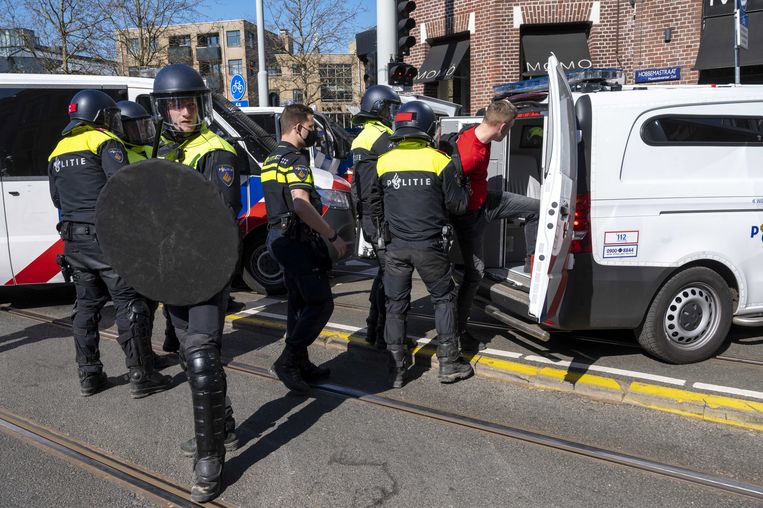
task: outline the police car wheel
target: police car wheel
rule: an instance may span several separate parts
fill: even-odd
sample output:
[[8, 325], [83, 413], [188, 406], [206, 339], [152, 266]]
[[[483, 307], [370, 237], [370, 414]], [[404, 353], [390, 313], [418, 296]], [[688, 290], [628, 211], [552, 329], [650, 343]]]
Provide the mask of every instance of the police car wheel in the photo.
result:
[[726, 340], [732, 321], [732, 295], [727, 283], [717, 272], [705, 267], [692, 267], [676, 274], [666, 282], [654, 298], [643, 324], [637, 332], [638, 342], [648, 353], [669, 363], [682, 364], [701, 361], [714, 356]]
[[266, 238], [266, 233], [257, 233], [245, 241], [242, 269], [242, 278], [246, 285], [254, 292], [264, 294], [276, 294], [285, 292], [282, 269], [274, 258], [268, 253], [265, 242]]

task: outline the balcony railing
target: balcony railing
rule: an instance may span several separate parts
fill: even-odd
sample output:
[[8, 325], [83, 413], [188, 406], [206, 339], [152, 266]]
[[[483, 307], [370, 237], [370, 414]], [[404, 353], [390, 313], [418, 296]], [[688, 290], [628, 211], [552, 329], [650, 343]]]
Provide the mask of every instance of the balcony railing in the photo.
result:
[[168, 59], [170, 64], [187, 64], [189, 65], [193, 63], [192, 47], [187, 46], [170, 46], [168, 49]]
[[218, 46], [214, 47], [198, 47], [196, 50], [196, 57], [199, 62], [217, 62], [221, 61], [221, 48]]

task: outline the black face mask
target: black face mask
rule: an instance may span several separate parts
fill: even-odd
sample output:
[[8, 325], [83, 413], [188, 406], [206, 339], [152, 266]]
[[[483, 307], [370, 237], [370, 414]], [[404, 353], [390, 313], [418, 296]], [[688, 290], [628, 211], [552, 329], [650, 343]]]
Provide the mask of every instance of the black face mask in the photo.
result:
[[[308, 133], [307, 137], [302, 138], [305, 144], [305, 147], [310, 147], [314, 145], [316, 143], [317, 139], [317, 133], [315, 127], [313, 130], [309, 130]], [[302, 129], [306, 130], [308, 129], [304, 128]]]

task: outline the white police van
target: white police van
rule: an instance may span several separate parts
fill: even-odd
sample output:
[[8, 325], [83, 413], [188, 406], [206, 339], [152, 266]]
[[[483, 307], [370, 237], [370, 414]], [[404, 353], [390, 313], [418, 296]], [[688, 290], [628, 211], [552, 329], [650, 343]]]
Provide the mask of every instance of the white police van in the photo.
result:
[[[112, 76], [0, 74], [0, 113], [4, 114], [0, 128], [0, 284], [8, 286], [27, 284], [40, 284], [63, 281], [55, 259], [64, 249], [56, 230], [58, 215], [50, 199], [46, 159], [60, 139], [62, 129], [68, 122], [67, 107], [72, 96], [81, 89], [100, 89], [118, 101], [126, 99], [140, 103], [150, 111], [150, 94], [153, 84], [152, 79]], [[236, 145], [242, 160], [242, 208], [238, 220], [244, 243], [243, 279], [252, 289], [263, 292], [283, 290], [283, 281], [277, 264], [256, 254], [263, 251], [266, 231], [266, 216], [259, 170], [266, 157], [276, 142], [223, 97], [213, 94], [215, 113], [212, 129]], [[354, 218], [351, 212], [349, 182], [325, 172], [315, 180], [324, 201], [324, 216], [350, 244], [354, 244]]]
[[[643, 349], [666, 362], [683, 363], [699, 361], [714, 355], [724, 343], [732, 323], [744, 326], [763, 326], [763, 86], [649, 86], [610, 91], [572, 92], [564, 72], [553, 57], [549, 61], [550, 76], [544, 90], [518, 86], [507, 95], [519, 108], [519, 115], [506, 141], [493, 145], [489, 185], [541, 198], [541, 211], [532, 278], [522, 271], [523, 246], [522, 229], [510, 224], [494, 224], [486, 236], [487, 276], [480, 290], [500, 313], [516, 314], [534, 320], [547, 330], [633, 329]], [[479, 118], [444, 119], [442, 130], [448, 133]]]

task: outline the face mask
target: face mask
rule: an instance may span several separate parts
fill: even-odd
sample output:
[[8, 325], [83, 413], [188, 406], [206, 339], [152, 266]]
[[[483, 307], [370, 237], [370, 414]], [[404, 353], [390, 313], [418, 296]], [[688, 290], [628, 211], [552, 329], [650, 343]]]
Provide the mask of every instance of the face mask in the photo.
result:
[[[303, 140], [305, 144], [305, 147], [310, 147], [314, 145], [317, 140], [317, 134], [315, 129], [311, 130], [309, 130], [308, 133], [307, 137], [302, 137]], [[307, 129], [303, 127], [304, 130], [308, 130]]]

